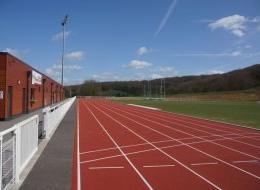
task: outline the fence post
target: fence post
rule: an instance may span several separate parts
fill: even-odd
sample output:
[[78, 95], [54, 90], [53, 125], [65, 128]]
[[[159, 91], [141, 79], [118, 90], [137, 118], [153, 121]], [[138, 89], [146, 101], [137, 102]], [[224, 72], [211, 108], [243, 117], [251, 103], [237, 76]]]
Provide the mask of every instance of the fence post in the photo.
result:
[[21, 157], [20, 159], [21, 151], [21, 131], [20, 127], [17, 127], [15, 131], [14, 132], [16, 135], [16, 163], [15, 172], [16, 170], [15, 178], [15, 182], [17, 183], [19, 182], [20, 166], [21, 165], [20, 161]]
[[2, 189], [2, 142], [3, 138], [4, 137], [0, 136], [0, 189]]
[[43, 122], [43, 130], [45, 130], [46, 135], [45, 133], [45, 138], [49, 139], [49, 108], [48, 107], [44, 109], [43, 112], [43, 119], [44, 117]]

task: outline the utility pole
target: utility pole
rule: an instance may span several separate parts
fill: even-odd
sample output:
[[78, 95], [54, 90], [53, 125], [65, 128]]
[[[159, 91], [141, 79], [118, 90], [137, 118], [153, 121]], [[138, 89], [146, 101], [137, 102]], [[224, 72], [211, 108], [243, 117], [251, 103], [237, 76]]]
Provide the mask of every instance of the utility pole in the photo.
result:
[[61, 24], [63, 28], [63, 32], [62, 45], [62, 60], [61, 71], [62, 69], [61, 74], [61, 83], [63, 86], [64, 76], [64, 59], [65, 43], [65, 27], [68, 23], [68, 15], [65, 15], [64, 19]]

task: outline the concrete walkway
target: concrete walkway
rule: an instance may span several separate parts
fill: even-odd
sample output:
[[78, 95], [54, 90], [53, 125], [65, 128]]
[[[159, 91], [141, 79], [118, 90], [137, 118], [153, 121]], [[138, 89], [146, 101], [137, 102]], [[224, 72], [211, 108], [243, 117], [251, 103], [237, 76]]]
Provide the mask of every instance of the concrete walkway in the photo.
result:
[[74, 135], [74, 131], [76, 128], [76, 104], [74, 103], [69, 110], [66, 115], [49, 142], [31, 171], [25, 180], [20, 188], [22, 190], [63, 190], [70, 189], [71, 183], [72, 157], [73, 151]]

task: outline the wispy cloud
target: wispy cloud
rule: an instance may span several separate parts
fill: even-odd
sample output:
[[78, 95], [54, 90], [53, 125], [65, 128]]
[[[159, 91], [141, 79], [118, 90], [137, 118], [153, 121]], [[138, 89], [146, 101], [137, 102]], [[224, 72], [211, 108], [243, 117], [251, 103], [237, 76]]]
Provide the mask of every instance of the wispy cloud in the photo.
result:
[[207, 71], [203, 73], [200, 74], [210, 74], [208, 75], [215, 74], [221, 74], [226, 73], [224, 71], [216, 69], [212, 69], [212, 70]]
[[137, 51], [137, 55], [140, 55], [138, 56], [145, 54], [146, 54], [152, 51], [152, 50], [144, 46], [142, 47], [140, 47]]
[[135, 69], [144, 69], [148, 68], [152, 66], [152, 63], [145, 61], [136, 60], [132, 60], [129, 64], [123, 65], [123, 67]]
[[151, 74], [151, 79], [156, 79], [163, 78], [163, 76], [159, 74], [155, 73]]
[[[62, 40], [63, 36], [63, 32], [59, 32], [61, 33], [58, 33], [52, 36], [52, 41], [55, 41]], [[64, 35], [65, 39], [69, 37], [68, 36], [72, 33], [69, 31], [65, 31]]]
[[122, 79], [122, 78], [114, 73], [108, 72], [102, 72], [104, 73], [95, 74], [94, 73], [91, 77], [92, 80], [101, 81], [99, 82], [110, 81], [118, 81]]
[[260, 17], [249, 18], [241, 15], [235, 14], [235, 15], [224, 17], [217, 20], [203, 20], [200, 22], [209, 22], [208, 27], [213, 31], [217, 29], [221, 29], [225, 30], [229, 32], [235, 36], [240, 38], [246, 35], [251, 30], [257, 30], [257, 24], [259, 24], [260, 22]]
[[155, 31], [154, 37], [156, 37], [161, 31], [164, 27], [168, 20], [174, 10], [174, 8], [175, 8], [177, 4], [177, 0], [173, 0], [171, 4], [168, 9], [168, 10], [163, 18], [160, 23], [159, 28], [158, 26], [156, 33]]
[[83, 59], [85, 55], [86, 54], [82, 51], [76, 51], [68, 53], [65, 55], [67, 59], [69, 59], [73, 61], [79, 61]]
[[6, 48], [1, 51], [6, 52], [7, 52], [19, 58], [23, 58], [23, 56], [28, 54], [31, 52], [28, 50], [20, 50], [12, 48]]
[[[61, 68], [62, 68], [61, 64], [54, 64], [49, 67], [45, 69], [45, 73], [49, 76], [53, 78], [58, 81], [59, 79], [60, 81], [61, 73]], [[64, 72], [68, 72], [67, 73], [72, 71], [81, 70], [82, 68], [82, 66], [81, 65], [73, 64], [65, 64], [64, 67]]]
[[230, 52], [216, 53], [185, 53], [173, 54], [173, 56], [180, 57], [258, 57], [260, 56], [260, 52], [242, 52], [241, 50], [238, 50]]
[[166, 66], [160, 66], [159, 71], [165, 73], [170, 73], [175, 71], [175, 68], [174, 67]]
[[213, 30], [220, 28], [224, 29], [225, 30], [229, 31], [234, 35], [238, 37], [242, 37], [245, 35], [246, 31], [246, 27], [245, 25], [247, 21], [247, 18], [244, 16], [239, 15], [235, 14], [235, 15], [225, 17], [212, 22], [211, 22], [208, 26]]
[[178, 73], [178, 72], [174, 67], [170, 66], [158, 66], [160, 67], [156, 67], [151, 70], [152, 74], [150, 76], [151, 79], [155, 79], [169, 77], [173, 77], [177, 75]]

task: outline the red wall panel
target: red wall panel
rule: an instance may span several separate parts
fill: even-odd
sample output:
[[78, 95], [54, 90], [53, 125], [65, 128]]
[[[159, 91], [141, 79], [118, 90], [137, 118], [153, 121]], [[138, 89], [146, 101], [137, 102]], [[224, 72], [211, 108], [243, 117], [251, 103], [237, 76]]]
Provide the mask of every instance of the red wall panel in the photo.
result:
[[[32, 84], [32, 78], [31, 73], [34, 69], [13, 56], [6, 53], [6, 54], [0, 53], [0, 90], [6, 91], [9, 85], [13, 88], [12, 105], [12, 116], [17, 115], [23, 113], [23, 89], [25, 89], [28, 94], [27, 102], [28, 110], [29, 111], [37, 109], [51, 104], [52, 100], [51, 96], [53, 92], [54, 99], [53, 102], [57, 102], [61, 101], [60, 95], [58, 95], [63, 87], [58, 83], [48, 77], [37, 71], [35, 72], [42, 74], [42, 85], [36, 84]], [[6, 118], [7, 106], [7, 95], [4, 100], [0, 100], [0, 119]], [[34, 97], [32, 97], [32, 91], [34, 91]]]

